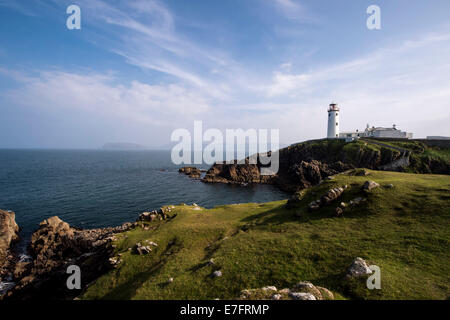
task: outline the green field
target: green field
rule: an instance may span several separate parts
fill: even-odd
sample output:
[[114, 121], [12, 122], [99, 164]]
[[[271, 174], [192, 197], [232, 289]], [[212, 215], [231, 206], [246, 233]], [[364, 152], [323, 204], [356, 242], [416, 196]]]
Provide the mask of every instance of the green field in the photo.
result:
[[[89, 299], [227, 299], [239, 298], [241, 290], [273, 285], [279, 288], [291, 287], [299, 281], [308, 281], [332, 290], [337, 299], [450, 299], [450, 272], [448, 266], [450, 262], [450, 177], [445, 175], [426, 175], [371, 171], [368, 177], [355, 176], [347, 172], [335, 176], [335, 178], [305, 191], [305, 195], [298, 208], [286, 209], [286, 200], [260, 204], [254, 203], [222, 206], [211, 209], [195, 210], [194, 206], [178, 205], [169, 213], [177, 216], [170, 220], [149, 223], [151, 230], [145, 230], [140, 227], [127, 232], [116, 241], [117, 253], [122, 253], [123, 263], [91, 284], [80, 298]], [[381, 290], [367, 290], [363, 281], [350, 281], [344, 278], [345, 271], [354, 258], [359, 256], [381, 268]], [[339, 201], [316, 211], [308, 212], [307, 205], [333, 187], [349, 185]], [[335, 207], [342, 201], [347, 202], [359, 196], [365, 197], [367, 201], [347, 212], [340, 218], [334, 216]], [[150, 239], [158, 244], [149, 255], [139, 256], [127, 250], [135, 244]], [[362, 191], [361, 186], [366, 180], [374, 180], [382, 186], [369, 192]], [[216, 270], [221, 270], [224, 276], [213, 279], [209, 276]], [[206, 263], [212, 258], [215, 262], [214, 266]], [[393, 184], [394, 188], [386, 188], [386, 184]]]

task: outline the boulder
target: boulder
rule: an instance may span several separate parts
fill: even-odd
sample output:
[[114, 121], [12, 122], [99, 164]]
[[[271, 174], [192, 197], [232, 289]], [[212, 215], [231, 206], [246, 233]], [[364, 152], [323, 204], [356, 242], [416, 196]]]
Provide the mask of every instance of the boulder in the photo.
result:
[[363, 190], [369, 191], [380, 186], [379, 184], [373, 181], [366, 181], [363, 185]]
[[291, 289], [286, 288], [279, 290], [273, 286], [268, 286], [258, 289], [247, 289], [241, 291], [240, 299], [251, 300], [287, 300], [291, 299], [298, 300], [333, 300], [334, 296], [332, 292], [325, 288], [315, 286], [309, 282], [299, 282]]
[[290, 292], [288, 296], [295, 300], [317, 300], [314, 295], [310, 293], [298, 292]]
[[334, 188], [329, 190], [326, 194], [321, 197], [321, 204], [324, 205], [325, 205], [335, 200], [340, 197], [343, 193], [345, 189], [344, 187], [337, 187], [339, 188]]
[[315, 298], [317, 300], [322, 300], [322, 295], [319, 289], [315, 287], [312, 283], [308, 282], [298, 282], [291, 290], [291, 292], [304, 293], [308, 293], [312, 294]]
[[346, 276], [349, 277], [353, 278], [354, 277], [358, 277], [372, 274], [372, 270], [369, 267], [369, 266], [365, 260], [359, 257], [356, 257], [348, 269]]
[[317, 210], [318, 209], [322, 206], [326, 205], [334, 201], [340, 197], [342, 196], [343, 192], [347, 189], [347, 185], [344, 186], [331, 189], [318, 200], [312, 201], [308, 206], [309, 211]]
[[133, 247], [134, 253], [141, 255], [145, 255], [151, 252], [153, 250], [149, 247], [151, 246], [144, 246], [140, 243], [138, 243]]
[[216, 270], [218, 271], [214, 271], [211, 275], [211, 278], [215, 278], [220, 277], [222, 276], [222, 272], [220, 270]]

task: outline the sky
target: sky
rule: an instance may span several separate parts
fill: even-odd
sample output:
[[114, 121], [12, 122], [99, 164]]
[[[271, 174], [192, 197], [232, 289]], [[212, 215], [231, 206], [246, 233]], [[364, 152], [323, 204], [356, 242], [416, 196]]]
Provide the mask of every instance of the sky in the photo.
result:
[[[450, 2], [446, 0], [328, 0], [139, 0], [135, 1], [101, 0], [0, 0], [0, 148], [97, 148], [108, 142], [131, 142], [153, 147], [169, 144], [172, 131], [183, 127], [192, 131], [195, 120], [202, 120], [204, 129], [280, 129], [280, 143], [286, 144], [326, 137], [327, 107], [332, 101], [340, 104], [340, 128], [344, 131], [366, 128], [366, 124], [389, 127], [396, 124], [399, 129], [414, 133], [414, 137], [449, 136], [450, 78]], [[77, 4], [81, 10], [81, 30], [68, 30], [66, 7]], [[366, 24], [368, 7], [375, 4], [381, 8], [381, 30], [369, 30]]]

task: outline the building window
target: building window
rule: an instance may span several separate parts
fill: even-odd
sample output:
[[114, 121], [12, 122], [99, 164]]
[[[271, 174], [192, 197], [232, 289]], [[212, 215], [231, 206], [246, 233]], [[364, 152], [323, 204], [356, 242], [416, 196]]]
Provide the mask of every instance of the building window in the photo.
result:
[[331, 115], [331, 113], [329, 113], [329, 118]]
[[338, 116], [338, 113], [336, 113], [336, 116]]
[[336, 126], [338, 126], [338, 122], [336, 122]]
[[338, 134], [336, 134], [336, 137], [338, 137]]

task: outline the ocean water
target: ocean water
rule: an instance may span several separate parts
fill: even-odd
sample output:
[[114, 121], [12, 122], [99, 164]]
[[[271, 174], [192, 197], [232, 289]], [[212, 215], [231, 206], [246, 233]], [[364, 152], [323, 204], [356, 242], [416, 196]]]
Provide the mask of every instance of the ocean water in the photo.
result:
[[[16, 221], [22, 229], [21, 235], [26, 241], [37, 228], [39, 223], [46, 218], [56, 215], [73, 226], [85, 228], [116, 226], [129, 221], [135, 221], [139, 213], [148, 210], [156, 209], [164, 205], [184, 203], [190, 204], [195, 203], [208, 208], [223, 204], [272, 201], [287, 198], [287, 194], [269, 185], [238, 186], [219, 184], [206, 184], [178, 173], [179, 166], [172, 164], [169, 151], [135, 151], [71, 150], [0, 150], [0, 209], [15, 211]], [[208, 165], [198, 166], [207, 170]]]

